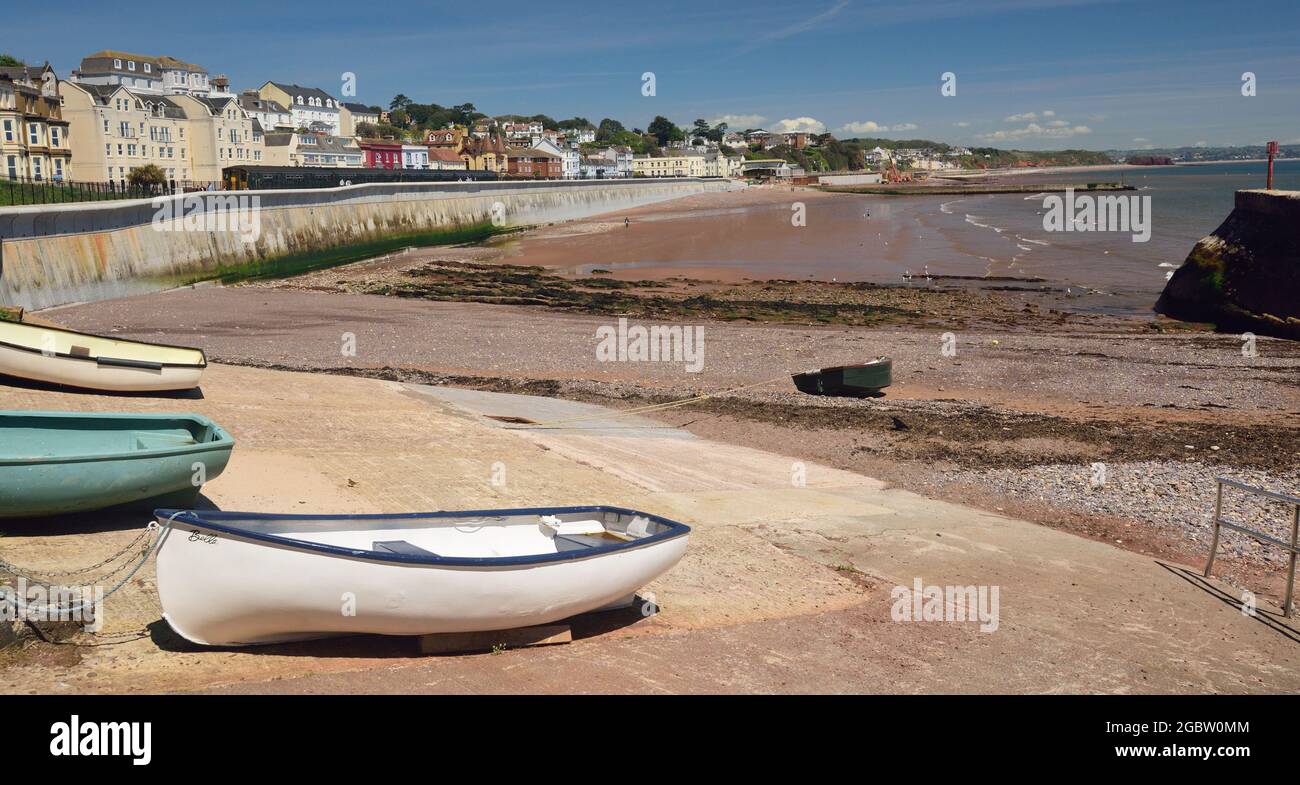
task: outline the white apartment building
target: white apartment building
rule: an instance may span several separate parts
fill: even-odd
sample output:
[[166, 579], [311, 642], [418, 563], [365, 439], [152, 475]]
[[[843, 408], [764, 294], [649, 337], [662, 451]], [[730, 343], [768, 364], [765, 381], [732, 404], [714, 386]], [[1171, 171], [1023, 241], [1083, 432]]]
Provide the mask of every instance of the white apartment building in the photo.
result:
[[303, 129], [315, 133], [322, 133], [330, 136], [351, 135], [354, 131], [351, 113], [336, 99], [324, 91], [317, 88], [268, 81], [257, 91], [262, 99], [273, 101], [289, 109], [291, 116], [291, 125], [294, 130]]
[[426, 145], [420, 144], [402, 144], [402, 169], [430, 169], [429, 149]]
[[83, 58], [80, 69], [72, 74], [71, 81], [91, 85], [127, 87], [137, 93], [208, 95], [212, 89], [207, 70], [202, 67], [168, 56], [141, 55], [114, 50], [104, 50]]
[[696, 154], [672, 155], [660, 158], [645, 156], [638, 156], [633, 158], [633, 171], [635, 176], [642, 177], [701, 177], [708, 176], [708, 168], [705, 156]]

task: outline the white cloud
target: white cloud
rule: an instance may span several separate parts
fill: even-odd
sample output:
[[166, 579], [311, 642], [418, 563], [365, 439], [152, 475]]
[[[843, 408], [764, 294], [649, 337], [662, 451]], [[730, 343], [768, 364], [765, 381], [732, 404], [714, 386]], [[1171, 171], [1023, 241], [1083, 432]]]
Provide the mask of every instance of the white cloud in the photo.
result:
[[873, 121], [864, 121], [862, 122], [850, 122], [841, 127], [840, 131], [851, 133], [872, 133], [885, 131], [888, 128]]
[[1063, 120], [1054, 120], [1047, 123], [1049, 127], [1057, 128], [1061, 128], [1068, 127], [1069, 123]]
[[1010, 115], [1004, 118], [1004, 122], [1031, 122], [1039, 120], [1040, 118], [1052, 118], [1057, 114], [1052, 110], [1045, 110], [1040, 113], [1031, 111], [1024, 113]]
[[863, 121], [859, 122], [851, 122], [846, 124], [839, 129], [842, 132], [857, 134], [868, 133], [874, 133], [908, 131], [918, 129], [917, 125], [913, 123], [901, 123], [890, 126], [881, 124], [874, 121]]
[[970, 123], [965, 121], [960, 121], [955, 123], [954, 122], [954, 126], [961, 128], [969, 127]]
[[1077, 125], [1071, 126], [1067, 125], [1054, 127], [1041, 125], [1037, 123], [1030, 123], [1024, 127], [983, 134], [977, 136], [981, 141], [995, 142], [1016, 141], [1035, 138], [1062, 139], [1091, 133], [1089, 126]]
[[825, 132], [826, 126], [822, 122], [810, 117], [804, 117], [782, 119], [775, 124], [771, 130], [778, 133], [790, 133], [801, 132], [819, 134]]
[[726, 114], [708, 119], [711, 126], [715, 126], [721, 123], [726, 123], [729, 128], [739, 130], [759, 127], [766, 121], [767, 117], [757, 114]]

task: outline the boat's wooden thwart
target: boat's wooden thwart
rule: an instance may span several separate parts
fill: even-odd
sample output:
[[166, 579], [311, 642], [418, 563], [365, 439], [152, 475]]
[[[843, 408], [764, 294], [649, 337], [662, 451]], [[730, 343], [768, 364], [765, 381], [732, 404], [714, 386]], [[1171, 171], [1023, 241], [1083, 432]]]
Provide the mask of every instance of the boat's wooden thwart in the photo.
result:
[[68, 413], [0, 411], [0, 518], [33, 517], [90, 511], [123, 505], [137, 505], [150, 510], [162, 505], [192, 505], [203, 483], [223, 473], [235, 441], [212, 420], [196, 415]]
[[25, 379], [88, 389], [122, 392], [182, 390], [196, 387], [207, 364], [203, 351], [199, 349], [125, 340], [81, 333], [54, 327], [0, 320], [0, 373]]
[[166, 526], [157, 556], [157, 586], [166, 619], [177, 633], [192, 642], [209, 645], [262, 644], [357, 633], [407, 635], [511, 629], [546, 624], [621, 602], [678, 563], [687, 546], [689, 527], [654, 515], [615, 507], [584, 506], [357, 516], [274, 515], [236, 512], [156, 510], [155, 517]]
[[852, 365], [830, 367], [793, 375], [792, 378], [797, 388], [804, 393], [822, 395], [861, 396], [873, 395], [892, 383], [892, 359], [883, 356], [870, 362]]

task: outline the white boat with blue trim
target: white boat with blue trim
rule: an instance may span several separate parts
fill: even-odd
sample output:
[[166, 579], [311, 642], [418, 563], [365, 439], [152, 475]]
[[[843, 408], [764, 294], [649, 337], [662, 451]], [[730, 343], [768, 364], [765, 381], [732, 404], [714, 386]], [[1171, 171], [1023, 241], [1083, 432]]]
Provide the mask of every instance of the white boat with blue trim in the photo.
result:
[[349, 634], [416, 635], [497, 630], [544, 624], [617, 604], [673, 567], [685, 553], [690, 529], [686, 525], [651, 514], [609, 506], [568, 507], [348, 516], [278, 515], [239, 512], [155, 510], [155, 517], [164, 526], [157, 552], [157, 585], [166, 620], [177, 633], [196, 644], [227, 646], [265, 644]]

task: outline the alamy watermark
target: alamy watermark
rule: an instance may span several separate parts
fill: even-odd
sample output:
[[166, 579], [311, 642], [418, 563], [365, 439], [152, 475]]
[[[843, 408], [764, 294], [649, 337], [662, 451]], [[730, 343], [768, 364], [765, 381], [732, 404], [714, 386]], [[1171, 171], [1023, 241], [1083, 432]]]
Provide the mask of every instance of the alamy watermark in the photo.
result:
[[999, 586], [924, 586], [921, 577], [915, 577], [912, 587], [900, 585], [893, 587], [890, 595], [894, 602], [891, 611], [891, 618], [897, 622], [980, 622], [980, 632], [990, 633], [996, 631], [999, 625]]
[[1060, 195], [1053, 194], [1044, 198], [1043, 230], [1050, 232], [1128, 232], [1132, 234], [1132, 242], [1148, 242], [1151, 236], [1151, 196], [1135, 194], [1122, 195], [1108, 194], [1104, 195], [1082, 194], [1076, 195], [1072, 188], [1067, 188], [1063, 199]]
[[51, 586], [35, 583], [29, 584], [26, 578], [19, 577], [14, 586], [0, 585], [0, 622], [28, 621], [33, 622], [79, 622], [85, 632], [96, 633], [102, 628], [102, 610], [104, 591], [102, 586]]
[[225, 194], [207, 193], [187, 195], [183, 197], [165, 196], [155, 197], [152, 202], [155, 212], [152, 222], [154, 231], [181, 232], [228, 232], [237, 233], [242, 241], [249, 243], [255, 242], [261, 235], [260, 214], [260, 196], [245, 194]]
[[619, 318], [617, 326], [603, 325], [596, 329], [596, 359], [600, 362], [669, 362], [684, 363], [686, 372], [696, 373], [702, 370], [704, 359], [704, 339], [702, 326], [629, 325], [627, 318]]

